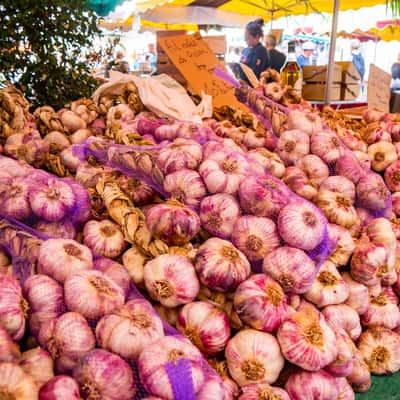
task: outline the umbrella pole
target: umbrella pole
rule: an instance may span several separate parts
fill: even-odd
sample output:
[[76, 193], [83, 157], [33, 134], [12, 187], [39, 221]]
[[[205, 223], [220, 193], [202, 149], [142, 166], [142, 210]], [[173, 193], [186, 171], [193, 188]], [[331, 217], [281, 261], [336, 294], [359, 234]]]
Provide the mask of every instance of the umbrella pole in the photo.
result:
[[334, 0], [334, 4], [332, 20], [331, 33], [331, 38], [329, 54], [329, 59], [327, 69], [327, 73], [325, 95], [325, 105], [329, 105], [331, 100], [331, 96], [333, 80], [334, 70], [334, 63], [336, 43], [336, 39], [338, 23], [339, 8], [340, 4], [340, 0]]

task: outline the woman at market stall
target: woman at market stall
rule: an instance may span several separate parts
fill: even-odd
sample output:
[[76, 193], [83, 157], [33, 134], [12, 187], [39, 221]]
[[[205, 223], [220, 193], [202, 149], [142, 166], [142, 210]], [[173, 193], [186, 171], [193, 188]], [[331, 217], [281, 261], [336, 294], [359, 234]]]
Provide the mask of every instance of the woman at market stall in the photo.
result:
[[[268, 54], [266, 48], [262, 45], [261, 40], [263, 37], [263, 29], [262, 29], [264, 22], [262, 19], [258, 19], [247, 24], [245, 32], [245, 40], [248, 47], [243, 50], [240, 62], [248, 66], [254, 73], [257, 78], [259, 78], [261, 73], [268, 67]], [[240, 78], [248, 82], [248, 79], [239, 64], [236, 64], [236, 71]]]

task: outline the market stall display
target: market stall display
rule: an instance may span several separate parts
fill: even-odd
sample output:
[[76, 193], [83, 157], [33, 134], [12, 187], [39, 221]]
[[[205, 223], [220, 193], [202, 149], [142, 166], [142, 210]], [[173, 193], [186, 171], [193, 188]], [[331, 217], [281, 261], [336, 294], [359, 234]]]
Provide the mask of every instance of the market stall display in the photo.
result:
[[32, 111], [21, 93], [11, 88], [0, 91], [1, 127], [0, 190], [0, 349], [0, 394], [29, 399], [211, 399], [316, 399], [321, 389], [325, 399], [354, 399], [354, 392], [369, 391], [372, 376], [399, 372], [400, 314], [398, 303], [399, 176], [398, 144], [400, 137], [400, 117], [368, 109], [358, 123], [328, 108], [320, 114], [268, 70], [257, 89], [236, 83], [236, 97], [252, 112], [234, 112], [227, 107], [215, 109], [214, 116], [197, 123], [168, 119], [156, 115], [145, 108], [134, 83], [123, 84], [118, 92], [99, 97], [98, 102], [82, 98], [59, 110], [44, 106]]

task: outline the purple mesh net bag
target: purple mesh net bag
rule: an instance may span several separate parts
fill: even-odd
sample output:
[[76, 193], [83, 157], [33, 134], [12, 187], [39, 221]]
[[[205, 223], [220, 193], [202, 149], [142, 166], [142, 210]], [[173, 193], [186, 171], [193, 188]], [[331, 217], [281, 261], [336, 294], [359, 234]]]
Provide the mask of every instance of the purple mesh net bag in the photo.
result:
[[[12, 259], [13, 269], [13, 275], [24, 287], [24, 282], [30, 277], [37, 274], [37, 266], [40, 246], [50, 239], [49, 237], [9, 217], [0, 214], [0, 247], [4, 249]], [[175, 400], [181, 400], [196, 399], [196, 393], [194, 387], [190, 361], [184, 358], [180, 358], [175, 362], [167, 362], [164, 367], [167, 374], [173, 395]], [[130, 360], [129, 364], [136, 382], [136, 394], [131, 400], [139, 400], [151, 395], [147, 393], [141, 382], [137, 362]], [[94, 258], [93, 270], [106, 271], [111, 266], [115, 268], [119, 267], [124, 270], [124, 267], [113, 261], [102, 257]], [[130, 280], [125, 299], [126, 302], [135, 299], [145, 299]], [[200, 365], [204, 372], [204, 376], [220, 380], [217, 374], [208, 364], [205, 359], [201, 359]], [[175, 336], [179, 338], [184, 338], [181, 334], [164, 321], [162, 322], [165, 336]], [[98, 320], [87, 318], [90, 327], [95, 331]], [[155, 315], [157, 315], [156, 311], [152, 309]]]

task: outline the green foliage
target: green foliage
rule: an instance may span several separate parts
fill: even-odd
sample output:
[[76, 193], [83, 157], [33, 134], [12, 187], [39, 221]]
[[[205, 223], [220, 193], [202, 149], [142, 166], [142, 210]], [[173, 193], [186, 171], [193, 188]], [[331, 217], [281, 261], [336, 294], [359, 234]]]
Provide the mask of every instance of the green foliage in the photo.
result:
[[99, 34], [96, 23], [96, 15], [87, 8], [86, 0], [1, 0], [0, 5], [0, 81], [9, 80], [21, 89], [29, 100], [35, 105], [46, 104], [59, 108], [70, 101], [83, 96], [89, 96], [97, 85], [96, 81], [89, 75], [89, 66], [87, 58], [94, 40]]

